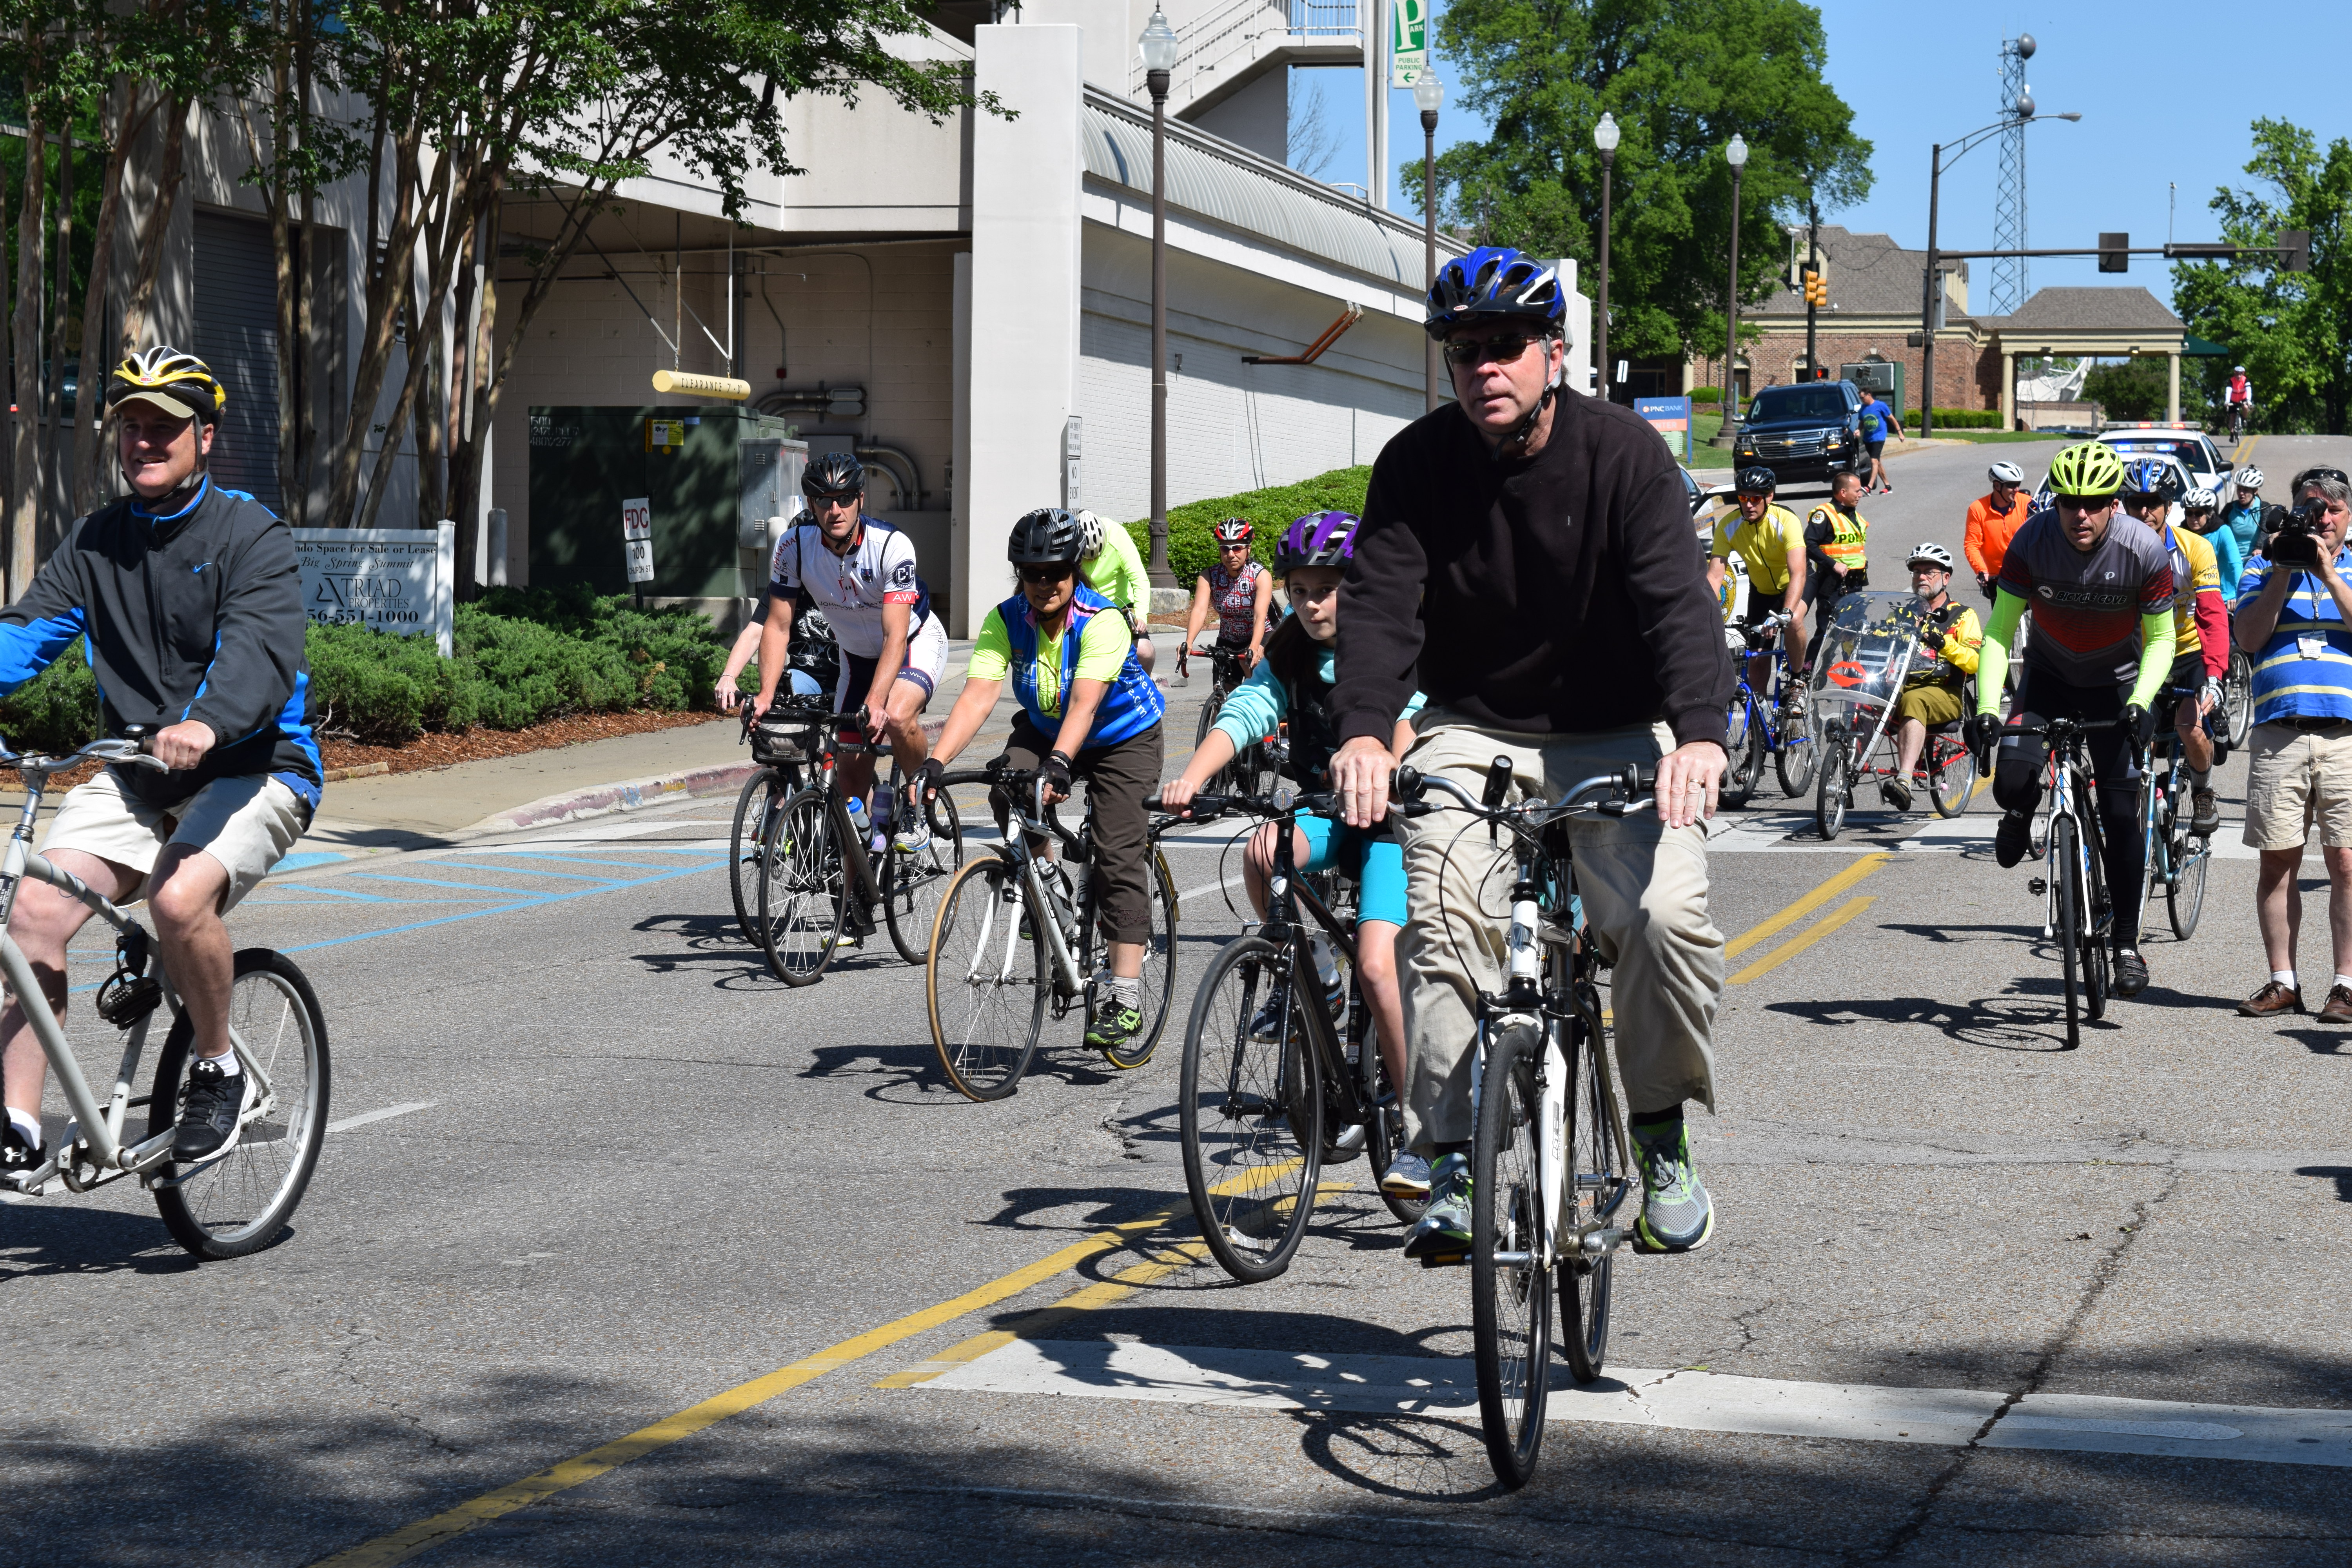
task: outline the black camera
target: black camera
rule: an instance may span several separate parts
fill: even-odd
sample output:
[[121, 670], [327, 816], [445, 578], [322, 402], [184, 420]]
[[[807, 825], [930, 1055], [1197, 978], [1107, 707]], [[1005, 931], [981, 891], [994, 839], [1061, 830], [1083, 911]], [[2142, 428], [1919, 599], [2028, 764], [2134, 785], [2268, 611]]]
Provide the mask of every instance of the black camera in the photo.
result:
[[2326, 524], [2326, 503], [2315, 498], [2305, 498], [2288, 512], [2271, 539], [2267, 552], [2278, 563], [2315, 569], [2320, 563], [2318, 539]]

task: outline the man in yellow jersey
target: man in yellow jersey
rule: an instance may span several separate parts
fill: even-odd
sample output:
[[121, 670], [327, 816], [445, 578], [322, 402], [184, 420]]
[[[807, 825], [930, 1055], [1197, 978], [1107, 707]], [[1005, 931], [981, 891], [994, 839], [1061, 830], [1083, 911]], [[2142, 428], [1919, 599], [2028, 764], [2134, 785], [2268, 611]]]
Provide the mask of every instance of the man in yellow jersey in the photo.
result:
[[[1771, 469], [1759, 466], [1741, 471], [1737, 477], [1737, 509], [1719, 517], [1712, 534], [1707, 570], [1710, 590], [1720, 595], [1731, 557], [1736, 553], [1745, 566], [1750, 590], [1743, 626], [1751, 632], [1769, 616], [1779, 611], [1790, 616], [1785, 647], [1798, 648], [1804, 644], [1803, 603], [1808, 574], [1804, 536], [1795, 514], [1772, 501], [1777, 481]], [[1750, 654], [1748, 681], [1759, 695], [1767, 690], [1770, 657], [1768, 646]]]
[[1882, 800], [1898, 811], [1908, 811], [1913, 804], [1909, 783], [1931, 729], [1963, 720], [1962, 700], [1965, 680], [1978, 670], [1982, 633], [1974, 609], [1956, 604], [1948, 592], [1955, 563], [1950, 552], [1941, 545], [1926, 542], [1914, 548], [1907, 562], [1913, 588], [1937, 646], [1923, 648], [1897, 699], [1897, 720], [1894, 732], [1897, 754], [1897, 768], [1881, 785]]
[[[2218, 801], [2210, 784], [2215, 752], [2209, 717], [2218, 705], [2229, 657], [2229, 610], [2222, 595], [2217, 557], [2208, 541], [2185, 527], [2174, 528], [2169, 521], [2172, 506], [2184, 489], [2179, 469], [2158, 458], [2138, 458], [2125, 464], [2123, 510], [2151, 530], [2171, 555], [2177, 593], [2174, 613], [2177, 654], [2164, 692], [2181, 690], [2195, 694], [2172, 704], [2171, 721], [2191, 773], [2191, 833], [2210, 837], [2220, 826]], [[2167, 721], [2159, 698], [2158, 723]]]
[[1841, 598], [1867, 587], [1865, 542], [1868, 524], [1857, 510], [1864, 485], [1860, 475], [1849, 469], [1832, 473], [1831, 499], [1808, 514], [1803, 532], [1809, 573], [1808, 583], [1817, 610], [1811, 643], [1808, 645], [1806, 662], [1810, 665], [1814, 648], [1834, 617]]

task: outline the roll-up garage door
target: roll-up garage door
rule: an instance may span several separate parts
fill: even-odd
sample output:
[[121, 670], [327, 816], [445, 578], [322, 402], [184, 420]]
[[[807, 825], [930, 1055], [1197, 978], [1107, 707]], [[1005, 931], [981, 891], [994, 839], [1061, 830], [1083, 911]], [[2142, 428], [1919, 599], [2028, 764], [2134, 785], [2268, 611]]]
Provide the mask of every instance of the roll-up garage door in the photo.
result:
[[268, 225], [263, 220], [201, 211], [194, 216], [194, 353], [207, 363], [225, 387], [227, 402], [216, 436], [210, 468], [216, 484], [248, 492], [274, 510], [282, 510], [277, 463], [278, 404], [275, 261]]

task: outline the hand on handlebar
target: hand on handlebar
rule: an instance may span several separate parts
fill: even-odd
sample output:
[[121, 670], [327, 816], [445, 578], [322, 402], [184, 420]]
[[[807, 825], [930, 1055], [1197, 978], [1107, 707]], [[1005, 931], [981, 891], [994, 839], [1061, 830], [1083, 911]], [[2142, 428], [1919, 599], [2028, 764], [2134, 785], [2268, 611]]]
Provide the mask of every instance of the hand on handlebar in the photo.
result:
[[1388, 807], [1390, 777], [1394, 766], [1388, 746], [1375, 737], [1359, 736], [1347, 741], [1335, 753], [1328, 767], [1332, 791], [1341, 800], [1343, 819], [1349, 827], [1371, 827], [1384, 819]]
[[1190, 817], [1191, 803], [1199, 792], [1198, 785], [1191, 779], [1180, 775], [1161, 785], [1158, 797], [1158, 809], [1169, 814]]
[[1073, 786], [1072, 768], [1069, 760], [1058, 752], [1050, 752], [1037, 769], [1037, 781], [1044, 788], [1043, 804], [1049, 806], [1068, 799]]
[[168, 770], [180, 771], [194, 767], [215, 745], [217, 738], [211, 727], [198, 721], [187, 720], [165, 728], [155, 733], [148, 749]]

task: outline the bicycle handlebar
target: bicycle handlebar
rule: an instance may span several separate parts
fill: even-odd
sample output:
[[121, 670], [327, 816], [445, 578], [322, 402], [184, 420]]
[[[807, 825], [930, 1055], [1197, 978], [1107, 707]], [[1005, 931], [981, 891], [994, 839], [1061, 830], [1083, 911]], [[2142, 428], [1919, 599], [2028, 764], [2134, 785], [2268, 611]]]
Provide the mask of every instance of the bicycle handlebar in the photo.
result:
[[170, 771], [167, 765], [151, 752], [152, 735], [134, 738], [101, 738], [91, 741], [71, 753], [58, 755], [15, 752], [0, 740], [0, 766], [51, 772], [61, 771], [83, 760], [98, 760], [111, 763], [126, 763], [144, 767], [153, 771]]
[[[1481, 801], [1450, 779], [1420, 772], [1408, 766], [1398, 768], [1391, 787], [1402, 800], [1427, 805], [1421, 798], [1429, 788], [1451, 795], [1465, 809], [1485, 818], [1563, 815], [1590, 808], [1610, 816], [1622, 816], [1651, 805], [1657, 780], [1656, 771], [1629, 764], [1624, 768], [1592, 776], [1574, 785], [1551, 803], [1528, 802], [1515, 807], [1503, 806], [1499, 800]], [[1613, 788], [1616, 797], [1605, 802], [1583, 803], [1581, 796], [1601, 788]], [[1494, 774], [1490, 772], [1488, 783], [1491, 795]]]

